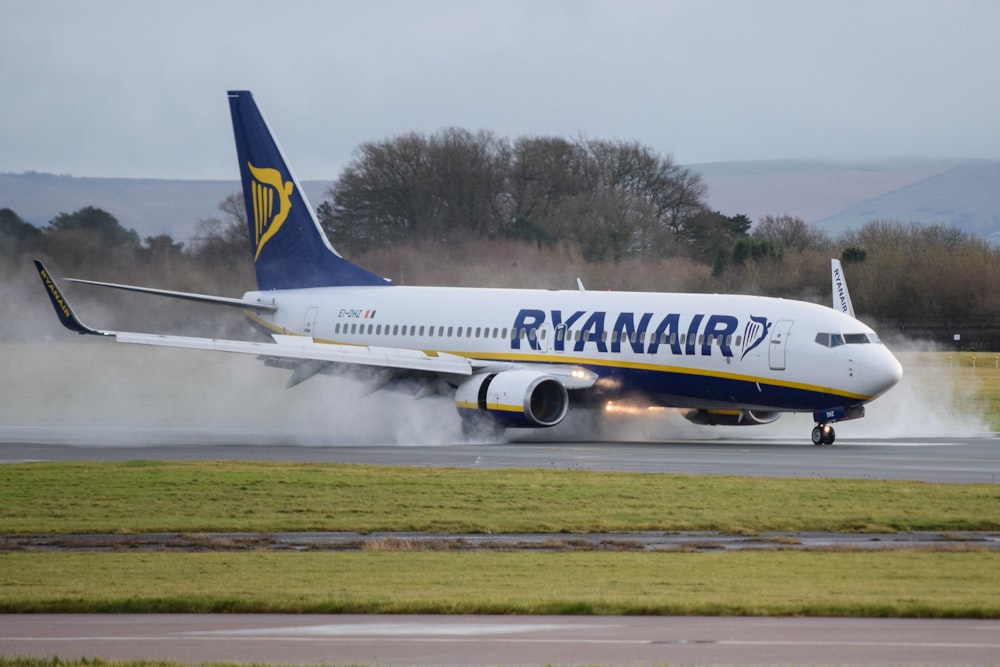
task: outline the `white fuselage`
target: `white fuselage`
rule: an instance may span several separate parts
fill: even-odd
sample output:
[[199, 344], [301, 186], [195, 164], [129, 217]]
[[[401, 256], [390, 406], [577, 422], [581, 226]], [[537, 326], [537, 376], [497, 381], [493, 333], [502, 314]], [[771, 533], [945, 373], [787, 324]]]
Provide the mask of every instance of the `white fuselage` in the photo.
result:
[[620, 292], [382, 286], [316, 288], [247, 293], [243, 299], [277, 305], [275, 313], [252, 317], [255, 322], [273, 332], [305, 335], [319, 342], [438, 351], [482, 360], [539, 364], [570, 364], [588, 368], [601, 376], [596, 386], [607, 396], [638, 396], [674, 407], [801, 411], [865, 404], [894, 385], [901, 377], [901, 366], [868, 326], [840, 312], [816, 304], [757, 296]]

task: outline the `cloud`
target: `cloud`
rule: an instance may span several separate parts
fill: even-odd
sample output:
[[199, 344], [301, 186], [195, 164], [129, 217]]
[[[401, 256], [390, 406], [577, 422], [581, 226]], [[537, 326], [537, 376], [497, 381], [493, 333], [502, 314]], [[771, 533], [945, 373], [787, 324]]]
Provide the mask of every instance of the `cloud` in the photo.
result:
[[992, 2], [702, 2], [693, 0], [613, 2], [456, 1], [306, 2], [284, 5], [266, 1], [141, 3], [45, 1], [10, 5], [0, 30], [0, 86], [5, 92], [0, 119], [11, 130], [0, 135], [0, 171], [38, 170], [87, 176], [231, 178], [235, 168], [224, 91], [233, 88], [252, 88], [304, 179], [333, 179], [359, 143], [413, 130], [427, 132], [455, 125], [511, 137], [525, 135], [586, 136], [640, 141], [685, 163], [776, 158], [863, 158], [902, 155], [1000, 158], [1000, 136], [993, 130], [1000, 107], [1000, 90], [992, 84], [1000, 47], [992, 28], [1000, 23], [1000, 5]]

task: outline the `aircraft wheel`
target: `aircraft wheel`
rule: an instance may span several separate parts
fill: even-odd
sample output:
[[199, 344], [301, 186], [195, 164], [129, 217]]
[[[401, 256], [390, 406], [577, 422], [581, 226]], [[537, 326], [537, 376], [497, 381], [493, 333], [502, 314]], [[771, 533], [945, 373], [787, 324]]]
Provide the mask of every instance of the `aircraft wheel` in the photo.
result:
[[811, 438], [814, 445], [832, 445], [835, 440], [835, 432], [831, 424], [822, 424], [814, 427]]

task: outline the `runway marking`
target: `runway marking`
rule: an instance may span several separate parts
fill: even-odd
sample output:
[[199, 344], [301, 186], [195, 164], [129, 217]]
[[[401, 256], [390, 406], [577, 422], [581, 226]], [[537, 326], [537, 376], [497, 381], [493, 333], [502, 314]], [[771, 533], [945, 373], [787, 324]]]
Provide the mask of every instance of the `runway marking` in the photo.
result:
[[353, 635], [358, 636], [441, 635], [471, 635], [512, 634], [524, 632], [543, 632], [563, 630], [585, 630], [607, 626], [590, 625], [584, 626], [560, 624], [539, 625], [527, 624], [495, 625], [491, 624], [470, 624], [454, 625], [427, 623], [363, 623], [361, 624], [327, 625], [230, 630], [196, 631], [185, 634], [196, 636], [212, 635], [217, 636], [248, 636], [259, 635], [271, 637], [285, 635], [333, 636]]
[[170, 635], [140, 637], [100, 636], [48, 637], [0, 637], [0, 641], [35, 642], [70, 642], [93, 641], [127, 643], [131, 642], [170, 641], [184, 642], [195, 641], [209, 642], [226, 640], [235, 635], [249, 641], [273, 642], [277, 641], [301, 643], [305, 642], [346, 643], [376, 636], [384, 643], [424, 643], [465, 644], [476, 643], [553, 645], [561, 644], [616, 645], [699, 645], [771, 647], [818, 647], [964, 649], [1000, 649], [1000, 642], [904, 642], [898, 641], [762, 640], [664, 639], [589, 639], [576, 637], [556, 638], [516, 638], [430, 637], [404, 637], [397, 634], [383, 635], [374, 634], [349, 636], [345, 635], [283, 636], [274, 629], [265, 629], [265, 635], [243, 634], [254, 630], [179, 633]]
[[876, 647], [893, 648], [908, 647], [931, 648], [1000, 648], [1000, 643], [956, 642], [901, 642], [879, 641], [852, 641], [816, 640], [812, 641], [798, 640], [720, 640], [715, 643], [722, 645], [753, 646], [794, 646], [811, 647], [838, 646], [872, 648]]

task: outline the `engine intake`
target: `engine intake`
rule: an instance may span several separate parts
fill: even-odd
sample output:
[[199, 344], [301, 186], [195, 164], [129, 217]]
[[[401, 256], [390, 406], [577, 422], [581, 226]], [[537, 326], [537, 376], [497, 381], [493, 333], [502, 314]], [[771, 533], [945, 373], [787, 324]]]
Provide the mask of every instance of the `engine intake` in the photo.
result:
[[460, 413], [488, 414], [498, 425], [506, 427], [551, 427], [561, 422], [568, 412], [568, 393], [562, 383], [553, 376], [530, 370], [511, 370], [497, 373], [474, 375], [458, 386], [455, 397], [456, 406]]

